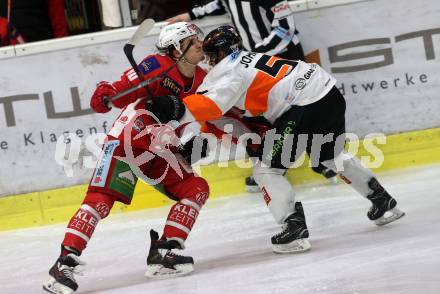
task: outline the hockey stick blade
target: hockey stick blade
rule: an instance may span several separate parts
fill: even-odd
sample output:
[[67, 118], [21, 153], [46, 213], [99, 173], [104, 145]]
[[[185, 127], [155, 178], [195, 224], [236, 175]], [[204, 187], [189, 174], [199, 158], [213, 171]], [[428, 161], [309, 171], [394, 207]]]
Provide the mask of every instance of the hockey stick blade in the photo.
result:
[[129, 44], [133, 45], [133, 47], [139, 44], [139, 43], [150, 30], [154, 27], [155, 23], [156, 22], [152, 19], [145, 19], [139, 26], [133, 35], [130, 39], [127, 44]]
[[134, 47], [138, 45], [139, 43], [150, 30], [154, 27], [155, 23], [155, 21], [151, 19], [145, 19], [139, 26], [136, 30], [135, 32], [128, 42], [124, 45], [123, 50], [125, 54], [131, 65], [138, 75], [139, 76], [141, 75], [138, 71], [137, 64], [134, 59], [133, 54]]
[[[139, 44], [139, 43], [150, 30], [154, 27], [155, 23], [154, 19], [145, 19], [139, 26], [134, 33], [127, 43], [124, 45], [123, 50], [130, 64], [142, 82], [144, 77], [140, 74], [136, 61], [134, 60], [133, 53], [134, 47]], [[116, 95], [119, 97], [113, 97], [113, 99], [106, 97], [103, 98], [104, 102], [107, 106], [112, 106], [112, 100], [117, 99], [123, 95]]]
[[130, 64], [136, 72], [139, 78], [142, 80], [142, 76], [139, 72], [136, 61], [134, 60], [133, 53], [134, 47], [138, 45], [139, 43], [150, 30], [154, 27], [155, 23], [155, 21], [151, 19], [145, 19], [139, 26], [136, 30], [135, 32], [128, 42], [124, 45], [123, 50], [126, 56], [130, 63]]

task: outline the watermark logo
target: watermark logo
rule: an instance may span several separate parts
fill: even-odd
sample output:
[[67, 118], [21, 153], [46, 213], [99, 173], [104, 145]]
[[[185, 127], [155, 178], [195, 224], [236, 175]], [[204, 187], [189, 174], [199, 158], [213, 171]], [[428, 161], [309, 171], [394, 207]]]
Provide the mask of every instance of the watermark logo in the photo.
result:
[[[184, 150], [191, 155], [184, 160], [181, 154], [184, 145], [176, 134], [175, 126], [172, 122], [167, 124], [155, 123], [147, 123], [144, 119], [145, 115], [155, 117], [146, 110], [139, 110], [124, 127], [119, 138], [106, 138], [106, 134], [98, 134], [81, 139], [72, 133], [63, 135], [58, 139], [55, 157], [58, 163], [62, 165], [67, 176], [73, 177], [73, 165], [82, 164], [83, 168], [95, 169], [95, 176], [100, 172], [105, 175], [107, 168], [111, 168], [111, 160], [115, 159], [120, 160], [128, 164], [135, 175], [152, 185], [162, 182], [170, 170], [182, 178], [184, 172], [202, 174], [201, 166], [215, 163], [220, 167], [227, 167], [232, 161], [240, 168], [249, 168], [262, 161], [264, 165], [271, 166], [274, 159], [285, 168], [296, 168], [303, 165], [306, 159], [305, 154], [307, 149], [311, 158], [307, 164], [311, 167], [316, 167], [322, 162], [320, 157], [323, 146], [330, 143], [334, 148], [334, 163], [335, 171], [340, 172], [344, 171], [344, 162], [338, 154], [344, 150], [344, 145], [348, 146], [344, 160], [350, 156], [354, 157], [362, 149], [361, 161], [370, 168], [380, 167], [384, 161], [384, 154], [378, 146], [386, 143], [386, 138], [384, 134], [378, 133], [369, 134], [362, 140], [354, 133], [345, 133], [336, 137], [332, 134], [294, 134], [294, 122], [289, 122], [281, 134], [277, 134], [274, 129], [267, 131], [263, 138], [258, 134], [240, 131], [231, 124], [222, 125], [224, 134], [219, 138], [209, 133], [201, 133], [194, 139], [191, 150]], [[149, 164], [152, 160], [159, 158], [166, 164], [161, 174], [150, 173]], [[254, 152], [246, 158], [246, 146], [254, 146]], [[209, 146], [206, 158], [202, 158], [201, 154], [205, 151], [206, 145]], [[154, 178], [148, 176], [154, 174]]]

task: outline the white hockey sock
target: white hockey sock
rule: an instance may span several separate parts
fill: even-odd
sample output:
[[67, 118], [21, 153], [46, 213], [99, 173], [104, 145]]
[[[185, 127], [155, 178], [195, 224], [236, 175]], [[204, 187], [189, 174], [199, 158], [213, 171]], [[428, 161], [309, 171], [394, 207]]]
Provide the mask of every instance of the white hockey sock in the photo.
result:
[[296, 210], [294, 209], [295, 203], [295, 193], [293, 187], [283, 175], [285, 170], [283, 169], [275, 169], [256, 165], [253, 170], [253, 176], [256, 182], [262, 190], [265, 201], [276, 222], [280, 224], [284, 223], [286, 218]]
[[371, 178], [375, 177], [372, 171], [362, 165], [359, 159], [348, 153], [343, 152], [336, 157], [336, 158], [322, 162], [323, 165], [337, 173], [341, 175], [345, 178], [350, 181], [353, 188], [363, 196], [365, 197], [372, 193], [372, 190], [369, 188], [368, 183]]

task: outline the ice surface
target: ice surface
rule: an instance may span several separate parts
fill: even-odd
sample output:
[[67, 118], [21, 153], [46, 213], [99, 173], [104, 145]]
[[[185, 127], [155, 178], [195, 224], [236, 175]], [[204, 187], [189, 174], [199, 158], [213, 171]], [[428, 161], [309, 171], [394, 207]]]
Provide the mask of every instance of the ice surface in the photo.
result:
[[[347, 185], [304, 186], [297, 189], [297, 198], [303, 202], [311, 236], [312, 250], [306, 253], [287, 255], [276, 255], [271, 252], [270, 237], [281, 229], [273, 220], [260, 194], [211, 200], [202, 212], [187, 243], [185, 253], [193, 256], [195, 260], [195, 272], [189, 276], [165, 280], [149, 280], [143, 276], [149, 240], [147, 232], [151, 227], [161, 231], [167, 212], [164, 208], [112, 216], [100, 223], [87, 249], [81, 257], [87, 264], [84, 275], [77, 278], [80, 286], [78, 293], [172, 293], [176, 294], [197, 293], [203, 294], [216, 293], [284, 293], [440, 293], [440, 165], [382, 175], [378, 177], [390, 193], [398, 200], [399, 206], [406, 214], [405, 218], [383, 227], [377, 227], [365, 217], [370, 203], [359, 196]], [[41, 286], [47, 275], [48, 270], [57, 257], [65, 225], [58, 225], [0, 233], [0, 293], [43, 293]]]

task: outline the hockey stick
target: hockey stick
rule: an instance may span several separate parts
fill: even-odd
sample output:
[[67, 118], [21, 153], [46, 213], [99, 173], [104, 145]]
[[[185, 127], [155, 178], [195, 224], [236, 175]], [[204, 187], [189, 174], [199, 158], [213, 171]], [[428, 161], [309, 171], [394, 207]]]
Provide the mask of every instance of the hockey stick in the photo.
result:
[[[144, 82], [144, 77], [140, 72], [137, 64], [133, 56], [133, 51], [135, 46], [139, 44], [139, 43], [143, 38], [155, 25], [155, 21], [151, 19], [145, 19], [138, 27], [133, 35], [125, 45], [124, 44], [123, 50], [130, 64], [140, 80]], [[109, 97], [104, 97], [104, 102], [107, 106], [111, 106], [111, 102], [116, 99], [117, 95], [110, 100]], [[150, 90], [145, 86], [146, 89], [149, 95], [151, 96]]]
[[151, 79], [143, 80], [142, 82], [135, 86], [121, 92], [111, 98], [111, 100], [106, 100], [110, 102], [117, 100], [121, 97], [132, 93], [146, 86], [155, 82], [168, 74], [173, 68], [177, 66], [177, 65], [183, 58], [186, 53], [192, 45], [190, 45], [185, 49], [180, 58], [176, 60], [176, 62], [167, 69], [156, 76], [149, 78]]
[[165, 76], [181, 61], [185, 54], [191, 46], [191, 44], [183, 53], [181, 57], [172, 65], [164, 71], [159, 74], [156, 76], [149, 78], [151, 79], [143, 80], [142, 82], [135, 86], [121, 92], [111, 98], [111, 102], [117, 100], [121, 97], [132, 93], [146, 86], [155, 82]]
[[134, 59], [133, 54], [134, 47], [138, 44], [147, 33], [154, 27], [155, 23], [155, 21], [151, 19], [145, 19], [138, 28], [133, 35], [129, 41], [124, 45], [123, 50], [126, 56], [132, 67], [141, 81], [143, 81], [144, 80], [143, 75], [139, 72], [138, 65]]
[[[147, 86], [153, 83], [167, 75], [185, 56], [188, 51], [193, 45], [192, 43], [183, 51], [181, 56], [168, 68], [156, 76], [152, 77], [149, 79], [145, 80], [143, 75], [139, 71], [138, 67], [133, 57], [132, 53], [135, 46], [140, 40], [147, 31], [137, 35], [139, 28], [138, 29], [128, 43], [124, 47], [124, 52], [133, 68], [141, 81], [138, 85], [125, 90], [117, 94], [110, 99], [107, 97], [103, 98], [109, 107], [112, 101], [117, 100], [123, 96], [130, 94], [142, 88], [146, 89], [148, 94], [149, 94], [147, 98], [152, 98], [152, 94]], [[136, 41], [135, 37], [140, 39]], [[141, 26], [144, 24], [142, 22]]]

